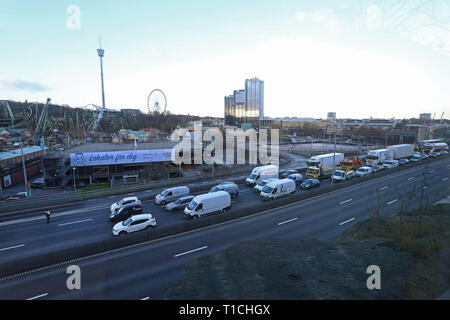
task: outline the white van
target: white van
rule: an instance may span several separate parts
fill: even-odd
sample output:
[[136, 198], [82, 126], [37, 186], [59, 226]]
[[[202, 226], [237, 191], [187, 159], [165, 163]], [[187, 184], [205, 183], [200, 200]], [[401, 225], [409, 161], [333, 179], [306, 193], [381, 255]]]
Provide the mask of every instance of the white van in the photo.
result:
[[201, 195], [195, 197], [184, 210], [184, 214], [186, 218], [198, 218], [202, 216], [218, 212], [223, 212], [231, 208], [231, 197], [229, 193], [225, 191], [219, 191], [215, 192]]
[[268, 166], [263, 166], [254, 168], [249, 176], [246, 180], [246, 184], [250, 186], [255, 186], [259, 181], [264, 180], [275, 178], [279, 179], [278, 178], [279, 171], [279, 167], [278, 166], [270, 165], [266, 165]]
[[296, 185], [294, 180], [288, 179], [283, 179], [279, 180], [273, 181], [265, 185], [259, 197], [263, 200], [271, 200], [290, 195], [295, 193], [296, 189]]
[[191, 193], [190, 192], [189, 188], [186, 186], [182, 186], [178, 187], [175, 187], [167, 189], [162, 192], [155, 197], [155, 203], [164, 205], [171, 202], [175, 201], [180, 198], [183, 197], [187, 196]]

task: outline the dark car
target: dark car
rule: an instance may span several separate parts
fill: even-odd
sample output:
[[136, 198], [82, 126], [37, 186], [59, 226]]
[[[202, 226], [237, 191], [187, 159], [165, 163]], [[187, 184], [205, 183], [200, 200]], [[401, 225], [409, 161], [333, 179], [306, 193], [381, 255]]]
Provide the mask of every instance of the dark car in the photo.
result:
[[429, 157], [434, 158], [436, 158], [441, 155], [437, 152], [431, 152], [429, 155]]
[[112, 222], [116, 223], [122, 221], [123, 221], [134, 215], [143, 214], [142, 204], [130, 204], [122, 207], [117, 211], [111, 213], [109, 220]]
[[40, 189], [44, 188], [45, 186], [45, 182], [43, 178], [38, 178], [36, 179], [31, 181], [30, 184], [31, 188]]
[[301, 184], [304, 180], [304, 177], [300, 174], [291, 174], [286, 178], [289, 179], [294, 180], [296, 184], [297, 185]]
[[239, 187], [234, 183], [222, 183], [218, 185], [212, 188], [211, 187], [210, 193], [215, 192], [221, 191], [225, 191], [229, 193], [232, 199], [238, 197], [239, 193]]
[[301, 189], [306, 190], [307, 190], [319, 187], [320, 185], [320, 181], [316, 179], [307, 179], [300, 185]]
[[187, 197], [182, 197], [173, 202], [170, 203], [166, 205], [166, 209], [169, 211], [179, 210], [180, 209], [184, 209], [194, 198], [194, 196], [185, 196]]
[[282, 179], [284, 179], [288, 178], [288, 176], [292, 174], [296, 174], [298, 173], [297, 170], [288, 170], [284, 172], [280, 175], [281, 180]]
[[376, 165], [372, 166], [373, 173], [374, 172], [376, 172], [381, 171], [385, 169], [385, 167], [381, 165]]
[[7, 193], [1, 192], [0, 193], [0, 201], [6, 200], [10, 197]]
[[447, 155], [449, 152], [445, 150], [441, 150], [440, 153], [441, 157], [443, 155]]

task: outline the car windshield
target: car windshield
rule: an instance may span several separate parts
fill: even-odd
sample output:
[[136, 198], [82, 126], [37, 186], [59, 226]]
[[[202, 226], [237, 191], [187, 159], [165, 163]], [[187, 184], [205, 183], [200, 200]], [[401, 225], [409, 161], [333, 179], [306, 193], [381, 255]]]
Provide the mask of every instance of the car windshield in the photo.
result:
[[194, 210], [196, 208], [197, 204], [194, 200], [192, 200], [187, 207], [189, 210]]
[[267, 181], [259, 181], [258, 184], [260, 186], [265, 186], [267, 183]]
[[122, 223], [123, 226], [127, 226], [132, 222], [132, 218], [130, 218], [126, 220]]
[[313, 182], [313, 180], [307, 180], [303, 183], [306, 185], [311, 185]]
[[182, 202], [182, 198], [177, 199], [174, 203], [176, 204], [180, 204]]
[[252, 173], [252, 175], [251, 173], [249, 177], [250, 179], [254, 179], [258, 176], [256, 175]]
[[161, 192], [161, 196], [165, 196], [168, 192], [168, 190], [163, 190], [165, 191]]
[[120, 201], [116, 204], [120, 206], [123, 204], [124, 200], [124, 199]]
[[368, 158], [366, 159], [372, 160], [376, 160], [379, 158], [375, 155], [370, 155], [366, 157]]
[[221, 188], [217, 186], [215, 188], [214, 186], [211, 190], [211, 192], [216, 192], [221, 190]]
[[336, 176], [343, 177], [345, 174], [345, 172], [341, 171], [335, 171], [334, 175]]
[[268, 194], [272, 193], [273, 188], [269, 186], [265, 186], [263, 189], [264, 194], [265, 193], [269, 193]]

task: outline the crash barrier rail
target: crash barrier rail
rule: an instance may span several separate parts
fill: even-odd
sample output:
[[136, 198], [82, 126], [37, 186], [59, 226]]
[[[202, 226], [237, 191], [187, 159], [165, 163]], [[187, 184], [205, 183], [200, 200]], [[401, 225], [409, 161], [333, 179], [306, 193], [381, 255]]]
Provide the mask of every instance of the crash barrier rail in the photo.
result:
[[[245, 168], [231, 172], [227, 172], [205, 175], [201, 175], [179, 178], [175, 178], [164, 180], [152, 181], [147, 183], [123, 186], [106, 189], [85, 192], [81, 191], [73, 191], [43, 196], [5, 201], [0, 204], [0, 216], [7, 216], [12, 215], [21, 211], [32, 209], [43, 209], [45, 208], [52, 209], [71, 204], [76, 202], [109, 196], [119, 195], [158, 188], [158, 189], [180, 185], [184, 185], [195, 182], [221, 178], [242, 173], [249, 173], [250, 169]], [[300, 173], [305, 168], [297, 168]], [[155, 195], [150, 194], [149, 200]], [[239, 183], [243, 183], [243, 180], [239, 180]], [[206, 185], [201, 189], [206, 189]], [[211, 184], [215, 183], [213, 180]], [[230, 179], [236, 181], [236, 179]]]
[[377, 179], [377, 178], [418, 166], [423, 165], [423, 161], [388, 170], [384, 170], [367, 176], [329, 185], [305, 192], [297, 193], [291, 196], [254, 205], [223, 213], [205, 217], [194, 220], [188, 220], [177, 224], [166, 226], [130, 234], [120, 237], [113, 237], [88, 244], [77, 246], [39, 255], [26, 257], [12, 261], [6, 262], [0, 265], [0, 278], [3, 278], [44, 267], [54, 266], [71, 262], [76, 259], [106, 253], [110, 251], [148, 242], [188, 232], [226, 222], [246, 217], [254, 214], [261, 213], [287, 205], [292, 205], [299, 202], [335, 191], [356, 185], [357, 184]]

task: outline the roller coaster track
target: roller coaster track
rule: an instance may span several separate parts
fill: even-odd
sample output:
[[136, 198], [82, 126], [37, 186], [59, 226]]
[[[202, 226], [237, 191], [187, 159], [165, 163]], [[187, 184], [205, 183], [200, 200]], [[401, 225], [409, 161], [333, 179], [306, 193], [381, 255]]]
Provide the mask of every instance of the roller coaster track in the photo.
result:
[[7, 101], [0, 101], [0, 126], [6, 126], [7, 129], [13, 129], [18, 127], [22, 127], [32, 118], [33, 114], [33, 112], [30, 106], [23, 107], [25, 116], [17, 122], [15, 121], [16, 119], [13, 114], [12, 110]]

